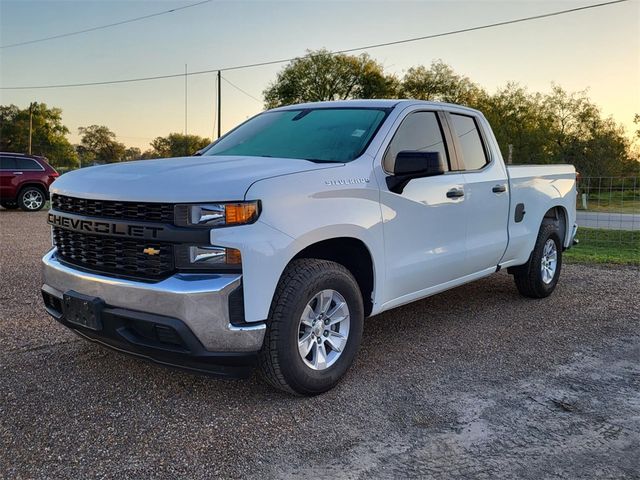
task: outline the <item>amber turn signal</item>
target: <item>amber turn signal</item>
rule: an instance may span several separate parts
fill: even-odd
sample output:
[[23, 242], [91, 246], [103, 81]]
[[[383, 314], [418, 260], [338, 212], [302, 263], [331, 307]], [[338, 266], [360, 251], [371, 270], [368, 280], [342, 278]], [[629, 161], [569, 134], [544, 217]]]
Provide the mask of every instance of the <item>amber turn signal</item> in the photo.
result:
[[257, 216], [257, 202], [245, 202], [243, 203], [230, 203], [224, 204], [225, 210], [225, 225], [232, 225], [245, 224], [253, 222]]
[[239, 250], [231, 248], [227, 248], [226, 251], [226, 264], [240, 265], [242, 262], [241, 256], [241, 252]]

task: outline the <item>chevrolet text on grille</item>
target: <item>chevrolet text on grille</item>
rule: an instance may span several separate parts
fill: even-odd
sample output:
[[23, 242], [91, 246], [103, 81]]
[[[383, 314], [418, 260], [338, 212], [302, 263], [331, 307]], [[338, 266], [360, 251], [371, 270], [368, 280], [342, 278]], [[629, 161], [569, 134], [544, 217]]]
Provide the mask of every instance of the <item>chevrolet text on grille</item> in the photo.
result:
[[74, 230], [102, 234], [135, 237], [146, 237], [146, 232], [153, 238], [157, 238], [158, 232], [164, 230], [164, 228], [155, 226], [130, 225], [119, 223], [115, 223], [74, 218], [59, 215], [52, 213], [48, 213], [48, 223], [52, 225]]

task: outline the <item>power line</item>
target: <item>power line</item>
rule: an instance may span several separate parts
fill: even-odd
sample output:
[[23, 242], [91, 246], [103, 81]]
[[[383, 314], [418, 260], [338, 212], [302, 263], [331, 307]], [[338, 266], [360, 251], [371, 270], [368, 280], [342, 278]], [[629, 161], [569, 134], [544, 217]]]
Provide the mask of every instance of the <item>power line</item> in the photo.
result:
[[[614, 0], [606, 2], [553, 12], [488, 24], [434, 34], [394, 41], [347, 49], [331, 52], [333, 55], [338, 54], [383, 47], [413, 42], [475, 31], [524, 22], [546, 18], [610, 5], [630, 1], [628, 0]], [[226, 71], [256, 67], [287, 62], [304, 58], [313, 55], [311, 54], [282, 60], [278, 60], [249, 64], [239, 66], [223, 68], [221, 70]]]
[[233, 83], [223, 76], [221, 76], [222, 79], [231, 86], [235, 88], [237, 90], [249, 97], [255, 100], [261, 104], [264, 102]]
[[201, 5], [212, 1], [214, 0], [202, 0], [202, 1], [188, 5], [146, 15], [108, 24], [85, 29], [51, 36], [0, 46], [0, 49], [10, 48], [20, 46], [42, 42], [50, 40], [62, 38], [81, 34], [108, 28], [147, 19], [167, 14]]
[[[442, 37], [524, 22], [542, 19], [620, 3], [628, 2], [630, 0], [614, 0], [611, 1], [542, 14], [472, 27], [394, 41], [340, 50], [331, 52], [333, 55], [377, 48], [413, 42]], [[182, 77], [184, 73], [172, 74], [117, 80], [64, 84], [25, 86], [0, 87], [0, 90], [14, 90], [60, 88], [92, 86], [128, 83]], [[283, 59], [219, 68], [215, 68], [199, 71], [189, 72], [189, 76], [215, 73], [219, 71], [229, 71], [285, 63], [310, 57], [313, 53], [305, 55]]]

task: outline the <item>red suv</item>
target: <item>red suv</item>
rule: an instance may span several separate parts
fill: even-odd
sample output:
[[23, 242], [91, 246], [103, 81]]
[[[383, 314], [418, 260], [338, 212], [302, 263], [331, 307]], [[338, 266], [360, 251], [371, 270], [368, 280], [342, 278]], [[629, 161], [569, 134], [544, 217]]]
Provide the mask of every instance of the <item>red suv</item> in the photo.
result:
[[52, 182], [60, 175], [49, 165], [44, 157], [13, 153], [0, 152], [0, 205], [5, 208], [12, 209], [19, 207], [26, 211], [37, 211], [43, 208], [49, 196], [48, 190]]

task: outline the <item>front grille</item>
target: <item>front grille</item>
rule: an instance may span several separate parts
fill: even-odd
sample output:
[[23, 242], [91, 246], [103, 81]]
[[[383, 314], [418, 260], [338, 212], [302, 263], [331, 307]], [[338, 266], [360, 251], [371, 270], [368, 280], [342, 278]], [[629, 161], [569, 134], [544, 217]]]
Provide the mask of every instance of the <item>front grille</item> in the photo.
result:
[[[148, 242], [144, 240], [117, 238], [81, 233], [54, 227], [53, 232], [53, 239], [59, 258], [64, 261], [93, 271], [102, 272], [121, 276], [150, 279], [158, 279], [166, 277], [174, 272], [173, 248], [171, 244], [160, 242]], [[147, 254], [142, 251], [149, 248], [159, 250], [159, 254], [152, 255]]]
[[52, 208], [58, 211], [94, 217], [100, 217], [116, 219], [168, 223], [174, 223], [174, 204], [126, 202], [103, 200], [84, 199], [54, 194], [52, 197]]

